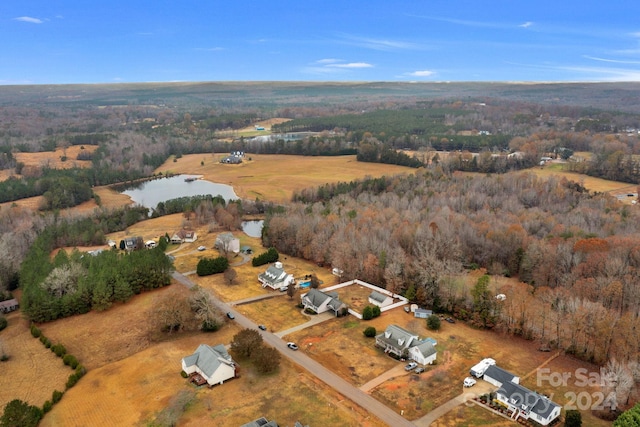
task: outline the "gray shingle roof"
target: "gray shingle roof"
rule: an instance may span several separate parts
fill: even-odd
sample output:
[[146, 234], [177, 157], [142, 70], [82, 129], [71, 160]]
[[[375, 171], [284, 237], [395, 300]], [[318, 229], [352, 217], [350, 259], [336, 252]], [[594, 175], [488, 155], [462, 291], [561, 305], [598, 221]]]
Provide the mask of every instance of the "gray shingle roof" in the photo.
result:
[[414, 334], [396, 325], [389, 325], [384, 332], [378, 335], [376, 339], [395, 348], [400, 350], [405, 349], [411, 346], [413, 340], [417, 339], [417, 335]]
[[191, 355], [184, 358], [185, 366], [197, 365], [201, 372], [210, 378], [222, 363], [233, 365], [234, 363], [231, 357], [228, 353], [223, 345], [218, 345], [214, 347], [204, 344], [199, 345], [194, 354]]
[[492, 378], [498, 381], [503, 384], [507, 382], [513, 382], [516, 377], [515, 375], [495, 365], [490, 365], [486, 370], [484, 375]]
[[369, 298], [380, 303], [384, 302], [388, 297], [388, 296], [376, 291], [372, 291], [370, 295], [369, 294]]

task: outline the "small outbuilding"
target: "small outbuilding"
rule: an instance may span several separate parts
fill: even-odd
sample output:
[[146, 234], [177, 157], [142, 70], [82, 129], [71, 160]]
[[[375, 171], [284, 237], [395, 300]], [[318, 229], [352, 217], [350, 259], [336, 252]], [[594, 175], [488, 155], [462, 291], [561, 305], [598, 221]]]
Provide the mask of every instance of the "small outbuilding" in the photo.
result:
[[426, 319], [427, 318], [433, 314], [433, 312], [434, 311], [425, 309], [419, 308], [414, 311], [414, 317]]
[[15, 298], [13, 299], [6, 300], [4, 301], [0, 301], [0, 312], [4, 313], [8, 313], [16, 310], [19, 308], [19, 304], [17, 300]]
[[393, 298], [390, 296], [377, 291], [372, 291], [368, 298], [369, 303], [373, 304], [382, 308], [393, 304]]

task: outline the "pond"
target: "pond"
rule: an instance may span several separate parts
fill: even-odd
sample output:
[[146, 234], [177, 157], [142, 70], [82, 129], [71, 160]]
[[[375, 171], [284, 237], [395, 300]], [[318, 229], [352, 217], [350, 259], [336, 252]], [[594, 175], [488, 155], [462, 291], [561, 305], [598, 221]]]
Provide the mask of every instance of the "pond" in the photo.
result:
[[262, 237], [262, 231], [264, 220], [252, 220], [250, 221], [243, 221], [241, 225], [243, 230], [248, 236], [253, 237]]
[[224, 184], [219, 184], [200, 179], [196, 176], [186, 175], [180, 175], [172, 177], [158, 179], [142, 182], [134, 188], [130, 188], [122, 192], [130, 197], [135, 203], [151, 209], [155, 209], [158, 203], [177, 198], [204, 195], [221, 196], [228, 202], [229, 200], [238, 199], [232, 187]]

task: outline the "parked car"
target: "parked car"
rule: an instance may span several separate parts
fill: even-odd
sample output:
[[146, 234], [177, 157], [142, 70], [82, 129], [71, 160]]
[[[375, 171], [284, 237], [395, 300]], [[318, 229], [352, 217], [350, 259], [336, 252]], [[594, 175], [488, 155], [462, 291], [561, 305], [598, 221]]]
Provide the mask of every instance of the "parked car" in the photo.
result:
[[410, 312], [410, 308], [407, 306], [405, 306], [404, 309], [405, 312], [408, 313]]
[[200, 246], [196, 249], [199, 251], [203, 251], [206, 250], [206, 247], [204, 246]]
[[407, 364], [404, 369], [407, 371], [410, 371], [417, 367], [419, 365], [415, 362], [410, 362], [412, 363]]
[[233, 313], [229, 312], [226, 313], [226, 314], [229, 319], [234, 319], [235, 317]]
[[266, 326], [261, 324], [262, 325], [258, 325], [258, 328], [261, 330], [266, 331], [267, 327], [266, 329]]
[[451, 324], [455, 323], [455, 320], [453, 318], [449, 317], [448, 317], [444, 319], [446, 320], [445, 321], [449, 322], [447, 323], [453, 323]]
[[298, 350], [298, 346], [294, 343], [292, 342], [288, 342], [286, 346], [292, 350]]
[[414, 372], [414, 373], [419, 374], [424, 372], [425, 370], [425, 368], [423, 367], [417, 367]]
[[471, 387], [476, 384], [476, 380], [474, 378], [470, 377], [466, 377], [463, 383], [464, 387]]

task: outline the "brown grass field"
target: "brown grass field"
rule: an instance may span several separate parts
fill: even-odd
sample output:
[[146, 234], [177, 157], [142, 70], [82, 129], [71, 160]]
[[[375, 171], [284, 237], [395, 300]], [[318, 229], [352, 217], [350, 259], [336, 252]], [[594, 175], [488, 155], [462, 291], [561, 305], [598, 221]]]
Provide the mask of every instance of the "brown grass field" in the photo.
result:
[[[167, 288], [136, 296], [126, 304], [118, 304], [103, 313], [94, 312], [41, 325], [43, 332], [54, 342], [60, 342], [89, 369], [88, 373], [43, 420], [43, 426], [126, 425], [147, 425], [178, 391], [190, 388], [179, 375], [181, 358], [189, 354], [202, 342], [228, 344], [238, 330], [232, 322], [215, 334], [185, 333], [156, 340], [145, 319], [156, 297], [168, 293], [185, 294], [187, 290], [177, 284]], [[536, 343], [487, 331], [476, 330], [459, 322], [453, 325], [444, 322], [439, 332], [428, 332], [424, 321], [416, 319], [398, 308], [367, 323], [350, 317], [332, 320], [283, 337], [297, 342], [302, 350], [358, 387], [400, 363], [384, 355], [361, 333], [366, 326], [374, 326], [380, 333], [388, 324], [395, 323], [423, 336], [431, 336], [438, 341], [438, 362], [421, 375], [401, 375], [371, 390], [372, 396], [411, 419], [415, 419], [462, 392], [461, 382], [470, 367], [483, 357], [493, 356], [502, 367], [522, 376], [532, 371], [550, 357], [549, 353], [538, 352]], [[283, 425], [292, 425], [295, 420], [316, 425], [347, 426], [376, 426], [381, 425], [333, 391], [287, 362], [283, 362], [279, 371], [271, 376], [257, 376], [250, 367], [243, 368], [241, 378], [215, 388], [197, 390], [195, 400], [178, 424], [188, 426], [199, 424], [237, 426], [263, 415]], [[256, 156], [241, 165], [218, 164], [219, 155], [187, 155], [167, 162], [157, 171], [203, 175], [204, 179], [233, 186], [239, 197], [277, 201], [289, 200], [294, 191], [322, 184], [372, 176], [413, 173], [413, 169], [377, 164], [357, 163], [354, 156], [323, 158], [288, 156]], [[9, 326], [1, 335], [12, 359], [0, 366], [0, 406], [16, 397], [41, 407], [55, 389], [62, 390], [71, 370], [29, 333], [28, 324], [17, 312], [9, 315]], [[256, 278], [266, 267], [253, 267], [239, 256], [230, 261], [238, 276], [234, 284], [228, 285], [221, 275], [200, 278], [192, 274], [192, 280], [229, 302], [270, 292], [260, 286]], [[291, 301], [286, 295], [237, 307], [244, 314], [273, 331], [284, 330], [308, 320], [297, 307], [299, 292]], [[220, 254], [212, 246], [219, 231], [210, 232], [208, 227], [196, 227], [199, 238], [195, 243], [171, 247], [177, 271], [192, 272], [202, 256], [216, 257]], [[108, 237], [117, 241], [126, 236], [143, 236], [145, 241], [175, 231], [186, 224], [185, 218], [178, 214], [145, 221]], [[481, 425], [504, 425], [480, 408], [460, 406], [436, 422], [436, 426]], [[542, 176], [565, 174], [593, 191], [628, 191], [629, 185], [566, 173], [555, 165], [548, 168], [531, 170]], [[327, 287], [338, 282], [329, 269], [287, 256], [283, 260], [286, 270], [298, 277], [314, 272]], [[96, 188], [103, 206], [116, 207], [130, 202], [129, 198], [106, 188]], [[596, 368], [561, 355], [548, 365], [556, 372], [574, 371], [578, 367]], [[242, 245], [251, 245], [256, 255], [263, 250], [260, 240], [235, 232]], [[361, 305], [364, 296], [352, 289], [340, 293], [354, 305]], [[538, 389], [554, 395], [557, 403], [565, 404], [564, 392], [572, 389], [570, 384], [559, 390]], [[583, 410], [584, 425], [609, 426]], [[89, 211], [97, 207], [92, 200], [68, 212]], [[15, 203], [31, 207], [37, 205], [38, 197]], [[498, 289], [507, 278], [492, 278], [492, 286]], [[533, 388], [535, 383], [523, 379], [524, 384]], [[195, 251], [201, 244], [208, 248], [202, 252]], [[469, 276], [469, 283], [474, 284], [477, 276]]]

